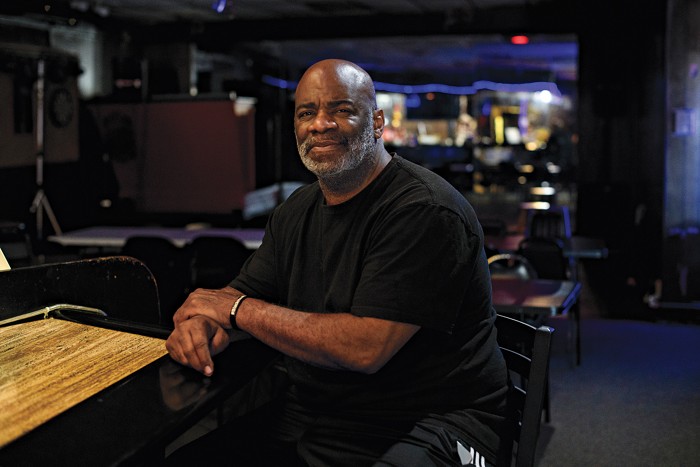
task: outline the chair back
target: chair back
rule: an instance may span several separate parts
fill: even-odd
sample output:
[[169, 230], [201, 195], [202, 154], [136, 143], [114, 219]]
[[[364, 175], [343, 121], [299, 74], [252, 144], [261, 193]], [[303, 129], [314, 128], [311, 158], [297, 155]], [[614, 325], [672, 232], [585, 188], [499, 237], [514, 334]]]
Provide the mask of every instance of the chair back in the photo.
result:
[[208, 236], [200, 236], [193, 239], [191, 243], [186, 247], [190, 272], [189, 281], [189, 289], [206, 288], [212, 289], [221, 288], [229, 284], [236, 276], [245, 262], [252, 253], [241, 241], [230, 237]]
[[525, 234], [526, 237], [539, 237], [564, 239], [572, 236], [571, 222], [568, 207], [564, 206], [555, 206], [545, 210], [529, 210], [527, 216]]
[[526, 258], [518, 254], [512, 253], [500, 253], [488, 257], [489, 269], [492, 277], [506, 277], [522, 279], [534, 279], [538, 277], [537, 273], [535, 269]]
[[18, 268], [0, 272], [0, 320], [11, 318], [18, 315], [56, 304], [69, 304], [94, 308], [104, 311], [108, 316], [119, 319], [147, 324], [160, 324], [159, 298], [157, 285], [151, 273], [143, 263], [130, 257], [106, 257]]
[[571, 273], [571, 266], [568, 259], [564, 255], [563, 244], [561, 240], [555, 238], [537, 237], [525, 237], [519, 244], [517, 252], [519, 255], [525, 257], [534, 268], [537, 273], [538, 278], [544, 279], [565, 280], [569, 278]]
[[496, 323], [498, 344], [504, 356], [509, 373], [511, 383], [508, 396], [508, 418], [501, 437], [497, 465], [502, 466], [512, 466], [515, 459], [515, 467], [533, 467], [540, 430], [543, 407], [548, 389], [548, 375], [551, 340], [553, 329], [545, 326], [535, 327], [521, 321], [497, 314]]

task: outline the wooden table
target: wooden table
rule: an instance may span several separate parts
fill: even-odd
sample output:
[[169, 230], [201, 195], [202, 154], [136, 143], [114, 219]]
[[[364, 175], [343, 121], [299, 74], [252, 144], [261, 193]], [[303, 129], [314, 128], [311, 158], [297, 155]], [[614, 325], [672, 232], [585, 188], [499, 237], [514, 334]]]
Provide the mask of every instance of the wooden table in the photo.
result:
[[48, 240], [69, 247], [86, 247], [119, 249], [123, 246], [128, 238], [134, 236], [157, 236], [167, 238], [177, 246], [182, 247], [198, 236], [220, 236], [236, 238], [242, 242], [248, 249], [256, 249], [260, 246], [264, 233], [264, 229], [249, 229], [201, 228], [192, 229], [169, 227], [113, 226], [97, 226], [77, 230], [57, 235], [48, 236]]
[[[51, 371], [35, 370], [44, 379], [33, 383], [14, 371], [8, 378], [24, 381], [26, 389], [21, 390], [11, 381], [3, 381], [0, 386], [3, 407], [23, 406], [2, 416], [0, 443], [9, 442], [0, 448], [0, 465], [105, 466], [121, 464], [145, 465], [162, 458], [166, 446], [217, 407], [229, 396], [244, 386], [272, 362], [277, 353], [254, 339], [245, 339], [232, 343], [226, 351], [215, 357], [216, 372], [210, 379], [174, 362], [165, 354], [163, 341], [153, 343], [153, 338], [123, 335], [116, 339], [100, 330], [89, 329], [78, 334], [82, 340], [84, 332], [98, 336], [97, 341], [113, 339], [115, 345], [123, 345], [125, 341], [131, 342], [129, 351], [111, 352], [88, 345], [82, 349], [86, 361], [67, 361], [59, 354], [60, 365], [51, 367], [45, 361], [40, 364]], [[27, 324], [45, 325], [48, 321], [58, 321], [60, 328], [73, 327], [77, 324], [50, 319]], [[24, 414], [32, 415], [34, 419], [20, 427], [17, 419]], [[45, 420], [46, 408], [51, 405], [60, 407]], [[46, 352], [35, 352], [46, 361]], [[6, 417], [11, 417], [12, 424], [4, 424]], [[106, 356], [105, 360], [96, 366], [94, 362]], [[130, 368], [126, 368], [126, 360], [131, 360]], [[141, 342], [137, 349], [134, 342]]]
[[518, 279], [493, 277], [492, 282], [492, 298], [494, 307], [498, 313], [517, 317], [522, 319], [527, 315], [542, 315], [546, 316], [567, 315], [573, 326], [573, 332], [572, 337], [574, 341], [576, 365], [579, 365], [581, 360], [580, 321], [578, 302], [582, 287], [581, 282], [569, 281], [534, 279], [524, 280]]
[[581, 289], [581, 283], [573, 281], [568, 281], [537, 279], [524, 280], [520, 279], [493, 277], [492, 282], [492, 290], [493, 302], [498, 312], [509, 314], [524, 312], [552, 315], [563, 314], [569, 311], [578, 299]]
[[166, 354], [164, 341], [160, 339], [91, 326], [60, 319], [42, 319], [34, 321], [18, 323], [0, 328], [0, 406], [4, 408], [0, 413], [0, 447], [4, 446], [93, 395], [126, 377]]
[[163, 341], [171, 331], [159, 325], [158, 297], [154, 279], [143, 263], [128, 257], [108, 257], [14, 269], [0, 272], [0, 333], [0, 466], [67, 466], [150, 465], [162, 457], [166, 446], [216, 408], [228, 397], [246, 385], [275, 359], [279, 353], [253, 339], [239, 339], [214, 358], [217, 372], [210, 378], [176, 363], [166, 354]]

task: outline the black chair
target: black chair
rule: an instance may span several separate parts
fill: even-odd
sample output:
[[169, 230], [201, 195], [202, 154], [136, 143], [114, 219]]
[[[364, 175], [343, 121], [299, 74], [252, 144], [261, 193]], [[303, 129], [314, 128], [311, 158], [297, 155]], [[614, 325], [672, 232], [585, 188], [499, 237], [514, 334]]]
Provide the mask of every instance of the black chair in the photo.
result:
[[236, 276], [252, 252], [241, 241], [230, 237], [208, 236], [201, 236], [193, 239], [191, 243], [186, 247], [189, 267], [189, 291], [198, 288], [205, 288], [212, 289], [221, 288], [229, 284]]
[[[489, 266], [492, 277], [499, 277], [514, 278], [524, 280], [533, 279], [537, 279], [537, 273], [527, 259], [517, 254], [503, 253], [488, 258]], [[547, 316], [526, 313], [521, 309], [517, 314], [517, 319], [532, 326], [538, 327], [542, 325], [546, 322]], [[548, 423], [550, 420], [550, 409], [548, 393], [545, 397], [545, 418]]]
[[518, 247], [517, 254], [527, 259], [536, 271], [539, 278], [543, 279], [566, 280], [571, 278], [573, 264], [565, 257], [563, 243], [560, 239], [548, 237], [526, 237], [519, 243]]
[[508, 277], [522, 279], [534, 279], [538, 277], [537, 272], [527, 259], [519, 254], [511, 253], [500, 253], [488, 257], [489, 269], [492, 277]]
[[150, 236], [132, 236], [127, 239], [121, 250], [121, 255], [135, 258], [143, 262], [152, 273], [156, 280], [159, 292], [162, 318], [164, 325], [171, 325], [172, 316], [186, 298], [188, 279], [188, 266], [184, 261], [183, 250], [164, 237]]
[[510, 466], [523, 467], [533, 466], [540, 430], [543, 409], [548, 391], [548, 375], [551, 340], [553, 329], [543, 326], [537, 328], [506, 316], [498, 315], [496, 319], [497, 340], [506, 361], [511, 381], [508, 397], [508, 418], [501, 437], [497, 462], [500, 467]]
[[565, 206], [554, 206], [544, 210], [533, 209], [528, 211], [527, 215], [525, 233], [525, 237], [539, 237], [565, 239], [572, 236], [571, 220], [568, 208]]
[[[562, 240], [553, 238], [532, 237], [523, 239], [519, 244], [518, 253], [528, 259], [537, 272], [539, 279], [564, 280], [576, 280], [576, 264], [572, 259], [568, 259], [564, 256]], [[569, 314], [572, 325], [571, 340], [575, 349], [576, 365], [580, 364], [581, 358], [580, 329], [580, 314], [578, 300], [564, 312]]]
[[142, 262], [130, 257], [102, 257], [93, 259], [88, 259], [18, 268], [0, 272], [0, 320], [8, 319], [24, 313], [59, 304], [67, 304], [99, 309], [112, 318], [152, 325], [159, 325], [161, 321], [158, 290], [156, 282], [150, 271]]

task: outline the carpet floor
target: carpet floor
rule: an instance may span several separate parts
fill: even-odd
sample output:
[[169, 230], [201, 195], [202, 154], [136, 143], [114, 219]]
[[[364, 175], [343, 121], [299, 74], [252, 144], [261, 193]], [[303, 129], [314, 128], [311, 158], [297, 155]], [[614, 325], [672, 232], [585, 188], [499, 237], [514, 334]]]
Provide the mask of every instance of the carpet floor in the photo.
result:
[[576, 368], [573, 364], [567, 338], [569, 323], [566, 319], [554, 319], [549, 323], [555, 330], [550, 368], [551, 402], [551, 422], [542, 426], [536, 464], [541, 467], [556, 466], [629, 466], [653, 465], [676, 466], [700, 466], [700, 325], [591, 318], [583, 318], [581, 325], [582, 347], [582, 364]]

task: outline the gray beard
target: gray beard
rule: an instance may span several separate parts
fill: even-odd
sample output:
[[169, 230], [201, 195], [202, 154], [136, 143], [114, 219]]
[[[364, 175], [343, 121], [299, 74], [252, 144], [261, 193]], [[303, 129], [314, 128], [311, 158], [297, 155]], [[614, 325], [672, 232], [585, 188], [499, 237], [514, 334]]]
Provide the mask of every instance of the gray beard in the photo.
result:
[[[331, 192], [340, 194], [350, 192], [359, 186], [373, 171], [376, 163], [377, 158], [375, 155], [373, 147], [366, 147], [362, 150], [366, 151], [362, 157], [355, 158], [352, 167], [347, 167], [345, 170], [323, 176], [317, 176], [321, 185]], [[369, 146], [369, 142], [363, 144], [363, 146]]]
[[310, 140], [297, 144], [300, 156], [306, 168], [316, 175], [322, 186], [335, 193], [345, 193], [351, 191], [364, 181], [374, 168], [376, 161], [376, 145], [378, 140], [375, 140], [373, 126], [369, 123], [357, 137], [347, 140], [347, 156], [341, 160], [333, 167], [325, 167], [307, 157], [310, 146]]

